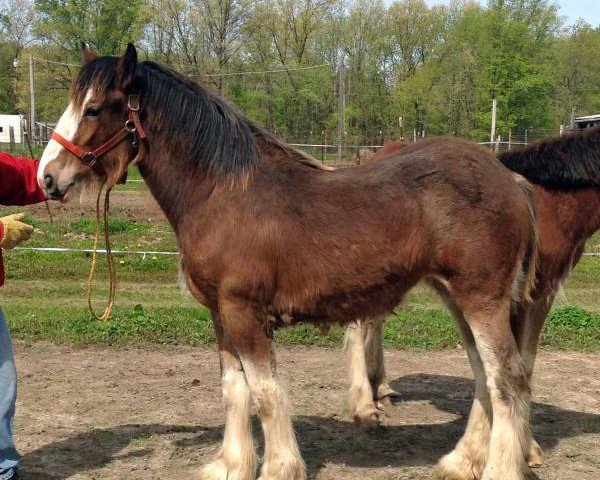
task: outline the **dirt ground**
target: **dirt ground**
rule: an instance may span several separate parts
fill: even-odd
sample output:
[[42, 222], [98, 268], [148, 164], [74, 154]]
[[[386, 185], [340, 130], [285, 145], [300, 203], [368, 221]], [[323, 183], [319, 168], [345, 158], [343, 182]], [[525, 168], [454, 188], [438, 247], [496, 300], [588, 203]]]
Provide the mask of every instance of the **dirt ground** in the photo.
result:
[[[216, 455], [223, 428], [218, 360], [215, 352], [188, 348], [117, 349], [99, 348], [78, 349], [41, 343], [32, 345], [16, 344], [20, 386], [15, 436], [23, 458], [23, 473], [26, 480], [69, 479], [193, 479], [199, 466]], [[434, 479], [433, 466], [438, 458], [453, 447], [464, 428], [473, 388], [466, 358], [462, 351], [423, 353], [387, 352], [387, 358], [391, 383], [402, 395], [401, 403], [392, 410], [383, 427], [367, 433], [356, 428], [345, 410], [346, 371], [342, 351], [315, 349], [279, 350], [280, 371], [294, 404], [295, 426], [311, 480]], [[534, 434], [548, 455], [546, 465], [535, 472], [540, 480], [597, 480], [600, 476], [600, 355], [569, 353], [547, 353], [540, 356], [535, 383]], [[255, 421], [256, 441], [261, 444], [260, 428]]]
[[[149, 222], [160, 220], [166, 220], [163, 213], [149, 191], [145, 190], [141, 191], [116, 191], [111, 194], [111, 214], [142, 221]], [[68, 203], [64, 204], [55, 201], [49, 202], [50, 208], [55, 221], [72, 220], [82, 215], [93, 216], [95, 211], [96, 194], [92, 192]], [[29, 211], [37, 217], [42, 218], [47, 218], [47, 211], [44, 203], [27, 207]]]

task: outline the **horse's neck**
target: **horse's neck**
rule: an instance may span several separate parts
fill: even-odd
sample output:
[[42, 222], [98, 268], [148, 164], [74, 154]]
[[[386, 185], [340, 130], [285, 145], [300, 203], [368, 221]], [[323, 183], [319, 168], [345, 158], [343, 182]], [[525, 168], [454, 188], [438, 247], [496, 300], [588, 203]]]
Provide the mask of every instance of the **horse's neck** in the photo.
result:
[[[600, 227], [600, 189], [592, 188], [557, 192], [537, 186], [536, 198], [545, 204], [539, 206], [540, 214], [547, 218], [551, 216], [555, 219], [553, 228], [562, 230], [565, 236], [572, 239], [574, 246], [588, 240]], [[546, 220], [542, 217], [541, 221]]]
[[574, 192], [574, 195], [577, 200], [577, 203], [581, 212], [582, 223], [585, 227], [584, 235], [586, 236], [585, 240], [587, 241], [587, 239], [600, 229], [600, 188], [592, 188]]
[[176, 232], [186, 210], [189, 206], [199, 207], [202, 200], [212, 188], [207, 179], [198, 175], [190, 174], [189, 168], [183, 166], [181, 160], [175, 155], [160, 151], [149, 155], [139, 166], [139, 170], [151, 193], [165, 214], [171, 225]]

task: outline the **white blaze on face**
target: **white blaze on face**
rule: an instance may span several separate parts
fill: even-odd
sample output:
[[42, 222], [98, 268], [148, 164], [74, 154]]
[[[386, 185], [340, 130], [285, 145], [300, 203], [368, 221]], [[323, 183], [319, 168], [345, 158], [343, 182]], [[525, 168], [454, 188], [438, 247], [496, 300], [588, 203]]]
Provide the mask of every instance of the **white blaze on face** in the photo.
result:
[[[91, 88], [87, 93], [81, 109], [76, 109], [71, 101], [64, 113], [60, 118], [54, 130], [65, 139], [71, 142], [76, 134], [82, 116], [87, 104], [92, 96]], [[43, 184], [45, 167], [52, 161], [56, 159], [64, 147], [51, 138], [42, 155], [37, 174], [38, 183], [43, 189]]]

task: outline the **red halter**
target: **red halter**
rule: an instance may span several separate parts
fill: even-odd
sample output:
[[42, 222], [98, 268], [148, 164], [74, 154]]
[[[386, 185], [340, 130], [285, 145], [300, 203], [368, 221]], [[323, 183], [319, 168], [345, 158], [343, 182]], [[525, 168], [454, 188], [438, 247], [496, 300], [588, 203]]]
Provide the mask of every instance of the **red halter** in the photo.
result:
[[66, 139], [56, 132], [52, 132], [51, 139], [56, 141], [88, 167], [92, 168], [97, 175], [102, 178], [107, 176], [106, 170], [100, 161], [100, 158], [113, 149], [128, 137], [132, 137], [131, 143], [134, 148], [138, 148], [138, 140], [145, 140], [146, 136], [139, 119], [139, 97], [131, 94], [128, 98], [128, 119], [123, 127], [112, 137], [94, 150], [86, 151]]

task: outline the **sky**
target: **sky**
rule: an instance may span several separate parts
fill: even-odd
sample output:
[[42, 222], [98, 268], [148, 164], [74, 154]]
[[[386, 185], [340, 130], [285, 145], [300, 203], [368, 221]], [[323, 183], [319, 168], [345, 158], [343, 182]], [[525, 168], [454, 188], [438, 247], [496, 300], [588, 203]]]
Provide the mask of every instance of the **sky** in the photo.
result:
[[[560, 6], [560, 14], [566, 18], [566, 24], [573, 24], [578, 18], [582, 18], [593, 26], [600, 26], [600, 0], [553, 0]], [[449, 3], [449, 0], [425, 0], [430, 5]], [[485, 0], [480, 0], [480, 3], [485, 3]]]

